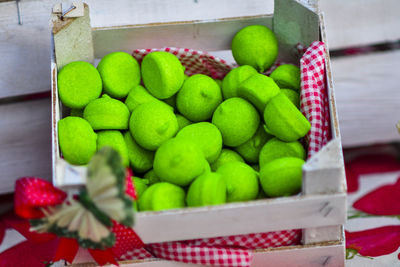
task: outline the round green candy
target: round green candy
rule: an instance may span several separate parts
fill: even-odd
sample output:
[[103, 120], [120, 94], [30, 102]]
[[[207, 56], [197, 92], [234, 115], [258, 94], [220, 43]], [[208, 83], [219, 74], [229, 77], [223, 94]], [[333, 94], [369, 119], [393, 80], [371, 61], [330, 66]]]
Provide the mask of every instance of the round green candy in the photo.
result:
[[72, 164], [77, 165], [82, 165], [87, 164], [96, 151], [96, 142], [97, 136], [90, 125], [87, 121], [79, 117], [74, 117], [70, 116], [65, 118], [58, 121], [58, 134], [60, 149], [65, 160]]
[[227, 189], [227, 202], [246, 201], [256, 199], [259, 191], [259, 184], [257, 174], [250, 166], [244, 163], [235, 161], [237, 162], [228, 162], [221, 166], [217, 169], [217, 173], [221, 175], [225, 182]]
[[272, 66], [276, 59], [278, 54], [278, 42], [273, 32], [268, 27], [261, 25], [251, 25], [240, 30], [234, 37], [231, 45], [233, 57], [239, 65], [250, 65], [262, 73]]
[[300, 192], [302, 184], [302, 167], [305, 162], [302, 159], [289, 157], [286, 157], [273, 160], [261, 167], [260, 174], [260, 182], [263, 189], [267, 196], [274, 197], [289, 196]]
[[103, 95], [102, 97], [94, 100], [89, 103], [85, 108], [83, 113], [83, 117], [90, 123], [94, 130], [123, 130], [128, 129], [128, 123], [130, 114], [128, 109], [124, 103], [118, 100], [111, 98], [107, 95]]
[[311, 127], [310, 123], [291, 101], [287, 98], [285, 94], [281, 93], [271, 99], [268, 103], [265, 109], [264, 114], [264, 120], [266, 124], [265, 129], [271, 134], [283, 141], [290, 142], [295, 141], [305, 136], [309, 131]]
[[259, 154], [264, 145], [272, 136], [268, 134], [264, 131], [264, 127], [260, 126], [257, 131], [253, 136], [253, 137], [246, 142], [239, 146], [235, 147], [235, 149], [246, 161], [246, 162], [254, 164], [259, 162]]
[[232, 69], [226, 76], [225, 76], [222, 82], [222, 90], [223, 96], [225, 100], [229, 98], [236, 97], [238, 96], [238, 92], [237, 92], [239, 85], [253, 75], [258, 74], [257, 70], [250, 66], [246, 65]]
[[141, 146], [146, 149], [154, 151], [163, 143], [174, 136], [178, 130], [178, 124], [176, 116], [172, 111], [165, 103], [155, 102], [149, 102], [141, 105], [133, 110], [129, 123], [129, 129], [136, 142]]
[[111, 147], [117, 151], [120, 155], [122, 159], [122, 162], [125, 167], [129, 166], [128, 150], [123, 136], [121, 132], [120, 131], [112, 130], [107, 130], [105, 131], [99, 131], [97, 134], [97, 150], [100, 150], [101, 148], [106, 146]]
[[127, 96], [130, 90], [139, 84], [141, 79], [140, 72], [140, 68], [138, 63], [136, 59], [131, 55], [127, 53], [123, 52], [114, 52], [109, 54], [108, 54], [102, 58], [97, 67], [102, 79], [103, 83], [104, 91], [111, 96], [117, 98], [123, 98]]
[[180, 114], [176, 114], [176, 116], [178, 123], [178, 129], [180, 130], [185, 127], [193, 123], [193, 122], [190, 121], [186, 118]]
[[280, 91], [287, 96], [290, 101], [299, 109], [300, 107], [300, 97], [299, 93], [291, 89], [281, 89]]
[[204, 169], [203, 174], [206, 173], [208, 173], [212, 171], [211, 168], [211, 167], [210, 163], [206, 160], [204, 163], [205, 165]]
[[222, 80], [216, 79], [213, 80], [218, 84], [218, 85], [222, 90]]
[[224, 144], [228, 146], [236, 147], [248, 141], [256, 132], [260, 122], [259, 114], [255, 108], [247, 101], [241, 98], [234, 97], [224, 101], [216, 109], [212, 118], [212, 123], [216, 125], [222, 134]]
[[237, 91], [239, 96], [245, 99], [251, 103], [257, 108], [260, 113], [263, 113], [266, 105], [270, 99], [275, 96], [280, 92], [280, 88], [276, 84], [273, 79], [265, 75], [261, 74], [255, 74], [244, 81], [240, 84]]
[[151, 185], [148, 189], [144, 191], [143, 195], [139, 199], [138, 204], [140, 211], [156, 211], [172, 209], [183, 208], [185, 205], [185, 193], [183, 189], [176, 185], [165, 182], [161, 182], [156, 184]]
[[152, 95], [160, 99], [166, 99], [174, 95], [181, 87], [183, 83], [184, 79], [184, 69], [178, 58], [174, 55], [170, 53], [162, 51], [158, 51], [147, 54], [143, 59], [141, 67], [142, 78], [145, 86], [149, 91]]
[[70, 116], [80, 117], [83, 118], [83, 109], [71, 109]]
[[148, 188], [149, 184], [149, 181], [146, 179], [141, 178], [137, 177], [132, 177], [133, 185], [134, 183], [135, 190], [137, 194], [137, 197], [140, 198], [144, 192]]
[[279, 66], [270, 74], [270, 76], [277, 84], [280, 88], [286, 88], [295, 90], [299, 91], [300, 89], [300, 84], [301, 80], [300, 73], [300, 68], [294, 65], [288, 64], [284, 64]]
[[175, 110], [177, 109], [176, 103], [177, 95], [178, 94], [174, 94], [174, 95], [168, 98], [163, 100], [163, 102], [172, 107], [174, 111]]
[[[137, 85], [130, 91], [125, 101], [126, 106], [127, 106], [129, 111], [132, 112], [135, 108], [144, 103], [151, 102], [153, 101], [156, 102], [164, 103], [150, 94], [143, 86], [139, 85]], [[168, 105], [167, 106], [173, 110], [173, 108]]]
[[128, 151], [128, 156], [130, 164], [130, 165], [135, 172], [137, 172], [141, 173], [150, 170], [152, 167], [154, 159], [154, 152], [152, 151], [147, 150], [139, 146], [136, 142], [131, 135], [129, 131], [128, 131], [124, 133], [124, 138]]
[[204, 121], [210, 119], [218, 105], [222, 102], [222, 97], [221, 90], [217, 83], [211, 78], [205, 75], [201, 74], [195, 74], [187, 79], [178, 93], [176, 102], [178, 111], [188, 119], [194, 122]]
[[203, 206], [212, 205], [216, 205], [226, 203], [226, 195], [227, 189], [224, 181], [220, 174], [216, 173], [208, 172], [201, 175], [194, 180], [190, 186], [186, 198], [186, 202], [189, 207]]
[[244, 160], [238, 153], [234, 151], [229, 149], [223, 148], [219, 156], [215, 162], [211, 164], [211, 167], [212, 171], [216, 171], [219, 167], [226, 163], [236, 161], [240, 162], [244, 162]]
[[82, 61], [75, 61], [64, 66], [59, 72], [57, 78], [57, 86], [60, 99], [65, 106], [75, 109], [82, 109], [91, 101], [99, 97], [102, 90], [102, 81], [99, 73], [95, 67], [89, 63]]
[[184, 138], [174, 138], [167, 141], [163, 144], [160, 147], [156, 152], [153, 167], [156, 174], [161, 180], [181, 186], [185, 186], [189, 184], [198, 176], [204, 172], [205, 164], [205, 158], [202, 151], [200, 149], [194, 142]]
[[153, 169], [149, 170], [149, 171], [145, 173], [144, 178], [148, 180], [150, 185], [157, 183], [161, 181], [161, 179], [155, 174], [154, 169]]
[[263, 146], [260, 152], [259, 157], [259, 163], [261, 167], [273, 160], [284, 157], [292, 157], [299, 158], [305, 160], [306, 156], [306, 152], [302, 144], [298, 141], [288, 142], [284, 142], [276, 138], [272, 138]]
[[195, 123], [187, 126], [182, 129], [178, 133], [176, 137], [179, 138], [185, 138], [191, 141], [197, 145], [203, 152], [206, 159], [209, 163], [213, 163], [218, 157], [222, 149], [222, 137], [221, 133], [217, 127], [213, 124], [208, 122], [198, 122], [200, 123]]

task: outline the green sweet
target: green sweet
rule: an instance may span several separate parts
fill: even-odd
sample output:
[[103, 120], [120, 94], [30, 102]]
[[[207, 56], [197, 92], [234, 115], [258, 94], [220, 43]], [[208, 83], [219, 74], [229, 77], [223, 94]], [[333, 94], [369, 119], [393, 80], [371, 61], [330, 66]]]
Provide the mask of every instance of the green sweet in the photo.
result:
[[99, 73], [95, 67], [89, 63], [82, 61], [75, 61], [64, 66], [58, 73], [57, 82], [58, 91], [60, 99], [65, 106], [76, 109], [82, 109], [91, 101], [99, 97], [102, 90], [102, 81]]
[[234, 37], [232, 41], [232, 53], [235, 60], [239, 65], [250, 65], [262, 73], [270, 67], [272, 66], [276, 59], [278, 54], [278, 42], [273, 32], [265, 26], [261, 25], [251, 25], [240, 30]]
[[180, 114], [176, 114], [176, 116], [178, 123], [178, 129], [180, 130], [185, 127], [193, 123], [193, 122], [190, 121], [186, 118]]
[[246, 161], [246, 162], [254, 164], [258, 163], [259, 159], [259, 154], [264, 145], [272, 136], [266, 133], [263, 128], [264, 127], [260, 126], [257, 131], [250, 140], [237, 147], [235, 147], [235, 149]]
[[174, 136], [178, 130], [178, 123], [175, 115], [172, 111], [165, 103], [155, 102], [149, 102], [141, 105], [133, 110], [129, 123], [129, 128], [132, 135], [136, 142], [141, 146], [146, 149], [154, 151], [163, 143]]
[[184, 69], [178, 58], [174, 55], [170, 53], [162, 51], [158, 51], [147, 54], [143, 59], [141, 67], [142, 78], [145, 86], [149, 91], [152, 95], [160, 99], [165, 99], [170, 97], [174, 95], [181, 87], [183, 83], [184, 79]]
[[226, 76], [225, 76], [222, 82], [222, 90], [223, 96], [225, 100], [229, 98], [236, 97], [238, 96], [237, 90], [239, 86], [242, 82], [246, 80], [253, 75], [258, 73], [257, 70], [250, 66], [246, 65], [232, 69]]
[[[130, 91], [125, 101], [126, 106], [127, 106], [129, 111], [132, 112], [135, 108], [144, 103], [151, 102], [153, 101], [156, 102], [164, 103], [150, 94], [143, 86], [139, 85], [137, 85]], [[173, 108], [168, 105], [167, 106], [173, 110]]]
[[241, 98], [233, 97], [235, 98], [230, 98], [221, 103], [215, 111], [211, 122], [216, 125], [221, 132], [223, 139], [223, 143], [228, 146], [236, 147], [248, 141], [256, 132], [260, 122], [259, 114], [255, 108], [247, 101]]
[[216, 79], [213, 80], [218, 84], [218, 85], [222, 90], [222, 80]]
[[110, 98], [108, 95], [103, 95], [102, 97], [94, 100], [89, 103], [85, 108], [83, 113], [83, 117], [90, 123], [94, 130], [123, 130], [128, 129], [128, 123], [130, 114], [128, 109], [124, 103], [118, 100]]
[[63, 156], [65, 160], [72, 164], [78, 165], [82, 165], [87, 164], [96, 151], [96, 142], [97, 136], [88, 122], [82, 118], [69, 116], [65, 118], [58, 121], [58, 135], [60, 148]]
[[144, 178], [147, 179], [148, 179], [150, 185], [160, 182], [161, 182], [161, 179], [155, 174], [154, 169], [153, 169], [149, 170], [149, 171], [145, 173]]
[[279, 93], [279, 94], [271, 99], [268, 103], [265, 109], [264, 114], [264, 120], [266, 124], [266, 130], [271, 134], [277, 137], [283, 141], [290, 142], [295, 141], [305, 136], [309, 131], [311, 127], [310, 123], [291, 101], [283, 93]]
[[270, 197], [274, 197], [289, 196], [300, 192], [302, 184], [302, 167], [305, 162], [302, 159], [289, 157], [286, 157], [273, 160], [261, 167], [260, 174], [260, 181], [263, 189], [266, 194]]
[[205, 166], [204, 169], [203, 174], [205, 173], [209, 173], [213, 170], [211, 170], [211, 166], [209, 162], [206, 160], [204, 162]]
[[300, 107], [300, 98], [299, 93], [291, 89], [281, 89], [280, 91], [287, 96], [290, 101], [299, 109]]
[[259, 191], [259, 184], [257, 174], [250, 166], [244, 163], [235, 161], [237, 162], [228, 162], [221, 166], [217, 169], [217, 173], [221, 175], [225, 182], [227, 189], [227, 202], [246, 201], [256, 199]]
[[178, 111], [188, 119], [192, 121], [197, 122], [207, 120], [211, 118], [214, 112], [217, 107], [222, 101], [222, 97], [221, 90], [217, 83], [211, 78], [205, 75], [201, 74], [195, 74], [187, 79], [178, 93], [176, 102]]
[[140, 72], [140, 68], [138, 63], [136, 59], [131, 55], [127, 53], [123, 52], [115, 52], [108, 54], [102, 58], [97, 67], [103, 81], [104, 91], [111, 96], [117, 98], [122, 98], [127, 96], [130, 90], [139, 84], [141, 79]]
[[300, 84], [301, 80], [300, 73], [300, 68], [294, 65], [288, 64], [285, 64], [278, 66], [270, 75], [271, 78], [277, 83], [280, 88], [286, 88], [295, 90], [299, 91], [300, 89]]
[[204, 165], [205, 158], [202, 152], [198, 146], [190, 140], [183, 138], [174, 138], [167, 141], [163, 144], [160, 147], [156, 152], [153, 167], [156, 174], [162, 180], [181, 186], [185, 186], [191, 183], [199, 175], [204, 172], [205, 164]]
[[164, 102], [173, 108], [173, 110], [176, 110], [177, 108], [176, 104], [177, 94], [174, 94], [174, 95], [168, 98], [163, 100], [163, 102]]
[[83, 109], [71, 109], [70, 116], [80, 117], [83, 118]]
[[299, 158], [305, 160], [306, 156], [306, 152], [302, 144], [298, 141], [288, 142], [284, 142], [276, 138], [272, 138], [263, 146], [260, 152], [259, 157], [259, 163], [261, 167], [273, 160], [284, 157], [292, 157]]
[[135, 190], [137, 194], [137, 197], [140, 198], [144, 192], [148, 188], [149, 184], [149, 181], [146, 179], [141, 178], [137, 177], [132, 177], [133, 185], [134, 183]]
[[211, 205], [215, 205], [222, 204], [226, 202], [226, 195], [227, 189], [224, 181], [220, 174], [208, 172], [201, 175], [193, 181], [188, 190], [186, 198], [186, 202], [189, 207], [204, 206]]
[[123, 136], [121, 132], [116, 130], [108, 130], [104, 131], [99, 131], [97, 134], [97, 150], [100, 150], [101, 148], [106, 146], [111, 147], [117, 151], [120, 155], [122, 159], [123, 164], [125, 167], [129, 166], [128, 150]]
[[222, 137], [221, 133], [217, 127], [213, 124], [208, 122], [198, 122], [200, 123], [195, 123], [187, 126], [182, 129], [178, 133], [176, 137], [179, 138], [185, 138], [195, 143], [203, 152], [206, 159], [209, 163], [213, 163], [218, 157], [222, 149]]
[[128, 151], [128, 156], [130, 163], [130, 165], [134, 171], [141, 173], [150, 170], [152, 167], [154, 159], [154, 152], [152, 151], [147, 150], [139, 146], [133, 138], [129, 131], [128, 131], [124, 133], [124, 138]]
[[219, 167], [226, 163], [236, 161], [240, 162], [244, 162], [244, 159], [236, 152], [232, 150], [224, 148], [221, 152], [218, 158], [215, 162], [211, 164], [211, 167], [212, 171], [216, 171]]
[[161, 182], [156, 184], [151, 185], [148, 189], [144, 191], [143, 195], [139, 199], [138, 204], [140, 211], [156, 211], [172, 209], [183, 208], [185, 205], [185, 193], [183, 189], [176, 185], [165, 182]]
[[257, 108], [260, 113], [263, 113], [266, 105], [270, 99], [275, 96], [280, 92], [280, 88], [276, 84], [273, 79], [265, 75], [261, 74], [255, 74], [240, 84], [237, 91], [239, 96], [245, 99], [251, 103]]

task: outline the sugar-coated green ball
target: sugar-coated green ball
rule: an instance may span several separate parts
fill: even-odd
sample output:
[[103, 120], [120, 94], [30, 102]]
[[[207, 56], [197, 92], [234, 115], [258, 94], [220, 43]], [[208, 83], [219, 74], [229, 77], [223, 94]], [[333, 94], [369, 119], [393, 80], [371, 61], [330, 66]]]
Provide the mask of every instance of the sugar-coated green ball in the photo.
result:
[[58, 134], [60, 149], [65, 160], [72, 164], [77, 165], [83, 165], [87, 164], [96, 151], [96, 142], [97, 136], [88, 122], [82, 118], [70, 116], [65, 118], [58, 121]]
[[[132, 112], [135, 108], [144, 103], [155, 101], [156, 102], [164, 103], [150, 94], [143, 86], [139, 85], [137, 85], [130, 91], [125, 101], [126, 106], [127, 106], [129, 111]], [[168, 105], [167, 106], [173, 110], [173, 108]]]
[[147, 150], [138, 145], [134, 139], [129, 131], [128, 131], [124, 133], [124, 138], [128, 151], [128, 156], [130, 164], [130, 165], [135, 172], [139, 172], [140, 173], [145, 172], [151, 169], [153, 164], [154, 158], [154, 151]]
[[137, 197], [140, 198], [141, 196], [148, 187], [149, 185], [149, 181], [147, 179], [136, 177], [132, 177], [133, 185], [134, 183], [135, 190], [137, 194]]
[[222, 82], [222, 88], [223, 96], [225, 100], [229, 98], [235, 97], [239, 96], [237, 91], [240, 84], [247, 79], [253, 75], [258, 73], [257, 70], [250, 66], [246, 65], [232, 69], [226, 76], [225, 76]]
[[139, 199], [138, 204], [140, 211], [156, 211], [174, 209], [183, 208], [185, 205], [185, 191], [180, 187], [170, 183], [165, 182], [161, 182], [152, 185], [147, 189]]
[[133, 56], [127, 53], [123, 52], [114, 52], [108, 54], [102, 58], [97, 67], [102, 79], [104, 91], [111, 96], [117, 98], [122, 98], [126, 97], [131, 89], [140, 84], [141, 77], [139, 64]]
[[255, 108], [247, 101], [241, 98], [234, 97], [224, 101], [216, 109], [212, 118], [212, 123], [216, 125], [222, 134], [224, 144], [228, 146], [236, 147], [248, 141], [256, 132], [260, 122], [259, 114]]
[[59, 72], [57, 78], [57, 84], [59, 96], [62, 103], [69, 108], [80, 109], [84, 108], [89, 102], [99, 97], [102, 90], [102, 81], [99, 73], [95, 67], [89, 63], [82, 61], [75, 61], [64, 66]]
[[200, 149], [194, 142], [184, 138], [173, 138], [162, 144], [156, 152], [153, 167], [156, 174], [161, 180], [181, 186], [189, 185], [195, 178], [204, 172], [205, 164], [205, 158], [202, 151]]
[[235, 150], [249, 163], [255, 164], [259, 162], [259, 154], [264, 145], [267, 141], [273, 137], [265, 132], [263, 127], [261, 125], [251, 139], [239, 146], [235, 147]]
[[163, 143], [174, 136], [178, 130], [178, 123], [175, 115], [170, 108], [165, 105], [165, 103], [153, 102], [149, 102], [141, 105], [133, 110], [129, 123], [129, 129], [136, 142], [141, 146], [146, 149], [154, 151]]
[[224, 180], [221, 175], [217, 173], [208, 172], [201, 175], [194, 180], [190, 186], [186, 198], [186, 202], [189, 207], [204, 206], [211, 205], [215, 205], [222, 204], [226, 202], [226, 195], [227, 191], [226, 186]]
[[180, 130], [185, 127], [191, 124], [193, 124], [193, 122], [192, 122], [180, 114], [176, 114], [176, 116], [178, 123], [178, 129]]
[[222, 102], [222, 95], [221, 90], [217, 83], [211, 78], [205, 75], [201, 74], [196, 74], [191, 76], [184, 82], [183, 86], [178, 93], [176, 102], [178, 111], [188, 119], [194, 122], [204, 121], [210, 119], [218, 105]]
[[184, 69], [178, 58], [174, 55], [170, 53], [162, 51], [158, 51], [147, 54], [145, 57], [144, 56], [141, 67], [142, 78], [145, 86], [149, 91], [152, 95], [160, 99], [165, 99], [170, 97], [174, 95], [181, 87], [183, 83], [184, 79]]
[[300, 68], [294, 65], [288, 64], [285, 64], [278, 66], [270, 75], [271, 78], [277, 83], [280, 88], [284, 88], [291, 89], [299, 91], [300, 89], [301, 78], [300, 75]]
[[274, 197], [289, 196], [300, 192], [302, 184], [302, 167], [305, 162], [302, 159], [289, 157], [286, 157], [273, 160], [261, 167], [260, 174], [260, 181], [263, 189], [266, 194], [270, 197]]
[[177, 95], [178, 94], [174, 94], [174, 95], [168, 98], [163, 100], [163, 102], [172, 107], [174, 111], [175, 110], [177, 109], [176, 103]]
[[305, 136], [309, 131], [311, 127], [310, 123], [291, 101], [287, 98], [285, 94], [281, 93], [271, 99], [268, 103], [265, 109], [264, 114], [264, 120], [266, 124], [266, 130], [271, 134], [283, 141], [290, 142], [295, 141]]
[[303, 146], [299, 141], [287, 142], [282, 141], [277, 138], [272, 138], [263, 146], [260, 152], [259, 157], [259, 163], [261, 167], [273, 160], [284, 157], [292, 157], [299, 158], [305, 160], [306, 156], [306, 152]]
[[299, 109], [300, 107], [300, 97], [299, 92], [295, 91], [291, 89], [281, 89], [280, 91], [287, 96], [290, 101]]
[[218, 85], [222, 90], [222, 80], [216, 79], [213, 80], [218, 84]]
[[240, 65], [250, 65], [262, 73], [272, 66], [276, 59], [278, 54], [278, 42], [273, 32], [268, 27], [261, 25], [251, 25], [240, 30], [233, 38], [231, 46], [234, 59]]
[[144, 178], [149, 180], [149, 185], [155, 184], [156, 183], [161, 182], [161, 179], [155, 174], [154, 169], [153, 169], [149, 170], [149, 171], [145, 173]]
[[122, 162], [125, 167], [129, 166], [128, 150], [123, 136], [121, 132], [116, 130], [104, 130], [106, 131], [101, 131], [97, 132], [97, 150], [99, 150], [104, 147], [106, 146], [111, 147], [117, 151], [120, 155], [122, 159]]
[[213, 124], [208, 122], [200, 122], [189, 125], [185, 127], [177, 133], [177, 138], [185, 138], [191, 141], [197, 145], [203, 152], [206, 159], [209, 163], [213, 163], [218, 157], [222, 149], [222, 137], [221, 133], [217, 127]]
[[94, 130], [123, 130], [128, 129], [128, 123], [130, 114], [128, 109], [124, 103], [118, 100], [111, 98], [107, 95], [103, 95], [102, 97], [94, 100], [89, 103], [85, 108], [83, 114], [84, 118], [90, 123]]
[[71, 109], [70, 116], [80, 117], [83, 118], [83, 109]]
[[237, 91], [239, 96], [247, 100], [257, 108], [260, 113], [263, 113], [266, 105], [270, 99], [275, 96], [280, 92], [280, 88], [276, 84], [273, 79], [265, 75], [261, 74], [255, 74], [244, 81], [240, 84]]
[[256, 199], [259, 191], [259, 184], [257, 174], [250, 166], [241, 162], [235, 161], [226, 163], [217, 169], [217, 173], [221, 175], [225, 182], [227, 189], [227, 202], [246, 201]]
[[226, 163], [236, 161], [240, 162], [244, 162], [244, 160], [238, 153], [234, 151], [229, 149], [223, 148], [219, 156], [215, 162], [211, 164], [211, 169], [212, 171], [216, 171], [219, 167]]

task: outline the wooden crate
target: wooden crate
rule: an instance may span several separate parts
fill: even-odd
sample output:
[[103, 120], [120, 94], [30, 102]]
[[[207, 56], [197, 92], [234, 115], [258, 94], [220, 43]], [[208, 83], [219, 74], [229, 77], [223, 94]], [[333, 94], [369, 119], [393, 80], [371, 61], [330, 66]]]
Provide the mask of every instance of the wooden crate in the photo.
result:
[[[150, 243], [272, 231], [302, 228], [303, 232], [302, 246], [255, 250], [253, 266], [275, 266], [279, 264], [286, 266], [344, 266], [344, 243], [342, 226], [346, 218], [346, 189], [340, 136], [329, 57], [327, 55], [326, 61], [332, 140], [320, 151], [307, 161], [303, 168], [303, 185], [301, 195], [282, 198], [268, 199], [206, 207], [154, 212], [137, 212], [134, 229], [145, 243]], [[51, 67], [52, 89], [52, 141], [53, 181], [54, 185], [72, 192], [84, 183], [86, 167], [71, 166], [60, 157], [57, 132], [57, 122], [63, 115], [63, 110], [57, 94], [57, 69], [62, 65], [75, 60], [85, 59], [92, 61], [114, 51], [125, 51], [130, 53], [135, 49], [171, 46], [191, 48], [206, 51], [220, 51], [229, 50], [232, 37], [237, 31], [245, 26], [255, 24], [263, 24], [272, 28], [276, 34], [280, 44], [280, 58], [287, 62], [298, 62], [299, 56], [295, 47], [298, 42], [307, 45], [316, 40], [326, 41], [323, 16], [316, 11], [316, 7], [306, 1], [299, 2], [294, 0], [276, 0], [274, 14], [245, 17], [227, 18], [213, 20], [102, 27], [90, 29], [87, 9], [85, 15], [67, 19], [59, 24], [55, 23], [56, 30], [52, 39], [54, 46]], [[125, 266], [190, 266], [185, 264], [161, 261], [134, 261]], [[156, 233], [155, 229], [166, 229]], [[79, 261], [86, 261], [83, 256]], [[93, 43], [90, 37], [93, 33]]]

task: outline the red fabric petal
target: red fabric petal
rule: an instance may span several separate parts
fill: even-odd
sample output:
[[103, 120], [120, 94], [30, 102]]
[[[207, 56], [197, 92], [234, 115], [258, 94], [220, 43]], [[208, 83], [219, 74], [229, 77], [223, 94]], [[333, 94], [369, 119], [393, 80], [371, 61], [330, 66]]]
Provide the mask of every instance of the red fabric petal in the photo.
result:
[[70, 263], [72, 263], [78, 251], [79, 247], [79, 245], [76, 239], [68, 238], [60, 238], [58, 248], [54, 257], [53, 261], [56, 262], [60, 260], [65, 260]]
[[111, 249], [102, 250], [98, 250], [88, 249], [89, 252], [95, 261], [101, 266], [105, 265], [108, 263], [113, 264], [117, 266], [119, 266], [119, 265], [115, 259]]
[[136, 200], [137, 198], [137, 194], [132, 180], [133, 174], [132, 170], [129, 168], [126, 169], [125, 184], [125, 194], [133, 198], [133, 200]]

